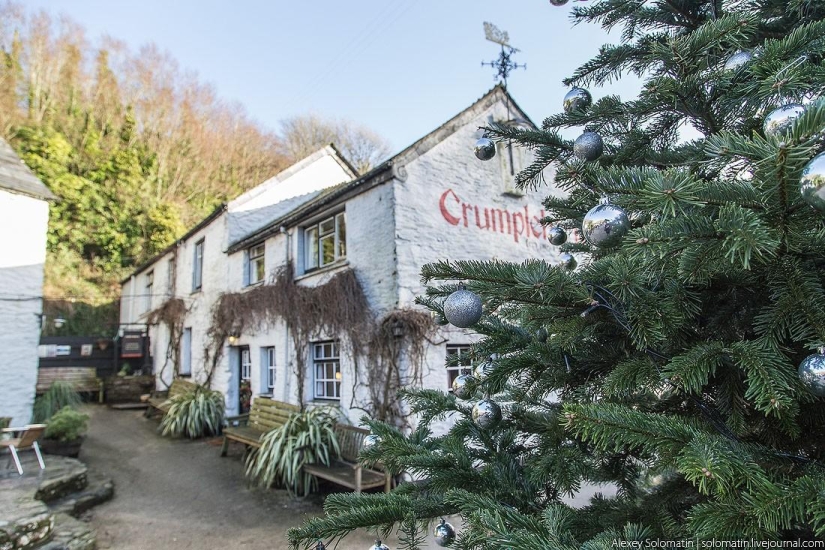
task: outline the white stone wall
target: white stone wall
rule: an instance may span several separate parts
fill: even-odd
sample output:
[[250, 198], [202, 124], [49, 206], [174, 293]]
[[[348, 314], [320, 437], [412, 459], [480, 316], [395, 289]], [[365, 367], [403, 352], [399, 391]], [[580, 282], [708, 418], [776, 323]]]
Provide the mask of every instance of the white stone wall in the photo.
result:
[[0, 241], [0, 348], [5, 356], [0, 364], [0, 417], [12, 417], [12, 425], [21, 425], [30, 422], [35, 392], [38, 364], [37, 348], [40, 336], [40, 315], [42, 311], [43, 271], [46, 252], [46, 236], [48, 221], [48, 202], [0, 190], [0, 235], [4, 236]]
[[[557, 261], [559, 250], [547, 241], [544, 229], [538, 221], [544, 216], [542, 200], [550, 194], [562, 194], [559, 190], [550, 186], [543, 186], [537, 191], [514, 192], [514, 180], [510, 172], [510, 156], [506, 146], [499, 145], [497, 156], [489, 161], [478, 161], [473, 152], [473, 146], [482, 133], [478, 128], [495, 121], [509, 120], [506, 104], [499, 102], [406, 166], [407, 179], [395, 182], [397, 264], [400, 305], [407, 306], [426, 290], [419, 279], [422, 265], [440, 260], [499, 260], [518, 263], [531, 258], [540, 258], [552, 262]], [[423, 385], [427, 388], [448, 391], [448, 375], [445, 365], [447, 344], [472, 344], [480, 338], [474, 332], [448, 326], [441, 329], [437, 340], [442, 344], [428, 346]], [[516, 173], [530, 161], [529, 153], [514, 147], [513, 155]], [[544, 177], [547, 182], [553, 182], [553, 170], [547, 170]], [[446, 430], [449, 421], [440, 427]]]

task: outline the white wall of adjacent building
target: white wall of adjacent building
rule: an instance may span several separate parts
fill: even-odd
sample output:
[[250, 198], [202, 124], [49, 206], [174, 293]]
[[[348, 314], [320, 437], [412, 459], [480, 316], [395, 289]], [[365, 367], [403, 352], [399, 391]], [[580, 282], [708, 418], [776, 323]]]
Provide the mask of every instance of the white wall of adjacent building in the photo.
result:
[[40, 316], [42, 312], [42, 298], [49, 202], [27, 196], [0, 190], [0, 254], [0, 347], [3, 351], [3, 360], [0, 365], [0, 417], [12, 417], [12, 426], [30, 423], [37, 379], [38, 359], [37, 351], [40, 335]]

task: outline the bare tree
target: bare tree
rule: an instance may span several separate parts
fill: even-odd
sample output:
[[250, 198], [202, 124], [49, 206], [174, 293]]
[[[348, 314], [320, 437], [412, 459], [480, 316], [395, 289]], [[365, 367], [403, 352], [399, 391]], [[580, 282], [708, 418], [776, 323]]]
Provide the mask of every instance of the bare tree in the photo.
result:
[[284, 155], [294, 161], [298, 161], [326, 145], [333, 143], [361, 174], [368, 171], [389, 155], [391, 148], [388, 142], [374, 131], [362, 125], [343, 119], [326, 119], [314, 114], [306, 114], [282, 120], [280, 124], [281, 144]]

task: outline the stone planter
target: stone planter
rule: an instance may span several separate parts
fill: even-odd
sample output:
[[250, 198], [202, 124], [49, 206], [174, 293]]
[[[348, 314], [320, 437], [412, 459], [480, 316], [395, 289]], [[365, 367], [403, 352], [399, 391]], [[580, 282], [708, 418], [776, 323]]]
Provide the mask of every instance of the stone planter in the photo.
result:
[[105, 379], [105, 398], [106, 402], [111, 404], [124, 403], [136, 403], [140, 401], [140, 396], [146, 394], [154, 390], [155, 384], [155, 378], [152, 376], [114, 376]]
[[42, 451], [47, 454], [77, 458], [79, 454], [84, 438], [82, 435], [81, 437], [72, 441], [62, 441], [51, 439], [41, 439], [38, 443]]

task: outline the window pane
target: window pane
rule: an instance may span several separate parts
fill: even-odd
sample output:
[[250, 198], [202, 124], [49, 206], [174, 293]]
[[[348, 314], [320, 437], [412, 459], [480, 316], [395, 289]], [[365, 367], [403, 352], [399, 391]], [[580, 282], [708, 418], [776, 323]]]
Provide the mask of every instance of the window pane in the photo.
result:
[[257, 258], [254, 268], [254, 273], [253, 282], [258, 282], [263, 280], [265, 276], [265, 267], [263, 258]]
[[326, 385], [326, 395], [330, 397], [336, 396], [335, 387], [335, 383], [333, 382], [327, 382]]
[[324, 384], [320, 382], [317, 382], [315, 386], [315, 396], [318, 397], [323, 397], [324, 395]]
[[335, 226], [335, 218], [330, 218], [323, 221], [319, 224], [320, 230], [320, 235], [326, 235], [330, 233], [334, 232]]
[[330, 264], [335, 261], [335, 240], [334, 235], [331, 234], [320, 239], [321, 253], [321, 260], [320, 265], [322, 266]]
[[318, 245], [318, 237], [317, 228], [314, 227], [307, 230], [305, 234], [305, 241], [306, 245], [305, 256], [305, 268], [310, 269], [318, 267], [318, 260], [319, 256]]
[[250, 255], [250, 257], [255, 258], [259, 257], [264, 255], [265, 251], [265, 247], [264, 244], [261, 244], [251, 248]]
[[346, 257], [346, 225], [345, 218], [344, 214], [340, 214], [336, 216], [337, 222], [337, 243], [336, 258], [342, 258]]

